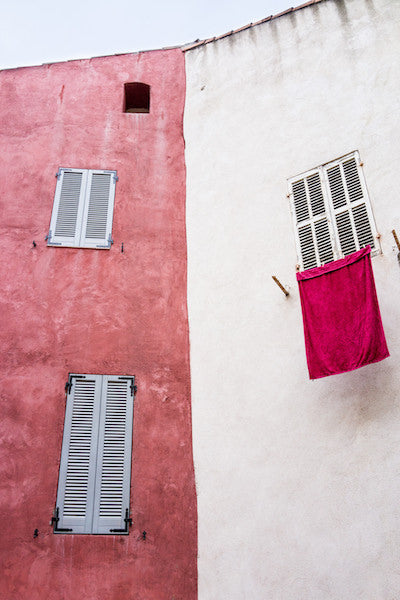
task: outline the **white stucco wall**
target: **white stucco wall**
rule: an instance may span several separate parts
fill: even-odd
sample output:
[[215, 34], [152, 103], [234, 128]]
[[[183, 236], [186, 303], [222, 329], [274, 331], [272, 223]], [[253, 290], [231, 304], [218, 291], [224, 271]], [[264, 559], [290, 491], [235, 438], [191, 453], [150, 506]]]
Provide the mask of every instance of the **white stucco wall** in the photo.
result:
[[[199, 518], [199, 600], [397, 600], [400, 596], [400, 271], [391, 230], [400, 231], [400, 201], [398, 191], [400, 152], [398, 57], [400, 53], [400, 0], [329, 0], [186, 52], [187, 96], [184, 126], [187, 168], [188, 277], [194, 445]], [[359, 150], [384, 253], [372, 260], [390, 359], [346, 374], [309, 382], [305, 357], [300, 301], [295, 277], [296, 253], [287, 193], [286, 179], [352, 151]], [[291, 290], [288, 300], [270, 278], [274, 273]]]

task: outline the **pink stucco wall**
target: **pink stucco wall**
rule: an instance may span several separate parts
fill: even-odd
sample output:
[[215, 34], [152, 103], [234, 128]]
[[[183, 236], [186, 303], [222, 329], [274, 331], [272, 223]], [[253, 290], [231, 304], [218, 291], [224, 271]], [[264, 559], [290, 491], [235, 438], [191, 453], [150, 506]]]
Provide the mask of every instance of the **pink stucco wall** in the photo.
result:
[[[185, 175], [182, 123], [185, 87], [184, 60], [179, 48], [10, 70], [0, 73], [1, 89], [0, 101], [1, 303], [1, 420], [2, 424], [0, 545], [5, 566], [0, 581], [0, 597], [10, 600], [77, 600], [189, 600], [197, 598], [197, 544], [196, 503], [192, 451], [188, 329], [186, 299]], [[129, 536], [54, 535], [49, 523], [55, 503], [65, 407], [64, 385], [69, 373], [135, 374], [138, 387], [134, 411], [131, 505], [133, 524]], [[44, 237], [48, 232], [56, 182], [55, 173], [61, 167], [118, 170], [113, 225], [114, 244], [110, 251], [47, 247]], [[142, 81], [151, 85], [151, 114], [123, 114], [123, 84], [127, 81]], [[32, 537], [37, 527], [40, 536]], [[146, 529], [146, 541], [140, 534]]]

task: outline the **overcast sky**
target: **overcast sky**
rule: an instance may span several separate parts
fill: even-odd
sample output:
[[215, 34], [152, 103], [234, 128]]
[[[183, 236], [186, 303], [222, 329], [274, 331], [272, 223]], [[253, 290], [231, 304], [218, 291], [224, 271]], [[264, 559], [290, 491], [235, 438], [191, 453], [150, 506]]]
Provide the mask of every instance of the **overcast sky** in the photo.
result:
[[58, 3], [53, 0], [3, 0], [0, 27], [0, 68], [6, 68], [118, 53], [131, 52], [184, 44], [195, 40], [219, 35], [231, 30], [280, 12], [292, 6], [300, 5], [305, 0], [220, 0], [115, 0], [108, 2], [104, 0], [70, 0], [64, 3]]

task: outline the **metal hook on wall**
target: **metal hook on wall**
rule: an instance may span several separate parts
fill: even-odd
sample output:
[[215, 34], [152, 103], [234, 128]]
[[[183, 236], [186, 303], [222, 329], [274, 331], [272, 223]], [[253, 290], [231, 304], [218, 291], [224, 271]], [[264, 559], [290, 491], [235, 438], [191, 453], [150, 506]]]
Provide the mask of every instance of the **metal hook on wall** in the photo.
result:
[[397, 246], [398, 250], [397, 258], [399, 263], [400, 263], [400, 242], [396, 233], [395, 229], [393, 229], [392, 232], [395, 242]]
[[286, 297], [289, 296], [289, 292], [281, 283], [275, 275], [272, 275], [272, 278], [281, 290], [282, 290]]
[[395, 230], [393, 228], [392, 233], [394, 238], [398, 249], [400, 253], [400, 242], [397, 235]]

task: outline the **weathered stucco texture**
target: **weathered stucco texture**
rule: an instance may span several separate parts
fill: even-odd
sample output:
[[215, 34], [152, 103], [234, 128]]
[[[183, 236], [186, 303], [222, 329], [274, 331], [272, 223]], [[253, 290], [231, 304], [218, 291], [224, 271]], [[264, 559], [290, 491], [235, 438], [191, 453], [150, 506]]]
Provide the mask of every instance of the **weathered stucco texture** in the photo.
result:
[[[0, 178], [2, 282], [1, 317], [1, 412], [2, 434], [1, 469], [1, 543], [3, 562], [0, 596], [9, 600], [77, 600], [189, 600], [197, 597], [197, 546], [196, 503], [192, 457], [190, 391], [186, 294], [185, 175], [182, 123], [185, 88], [184, 60], [181, 51], [174, 49], [8, 70], [1, 73], [0, 118], [1, 174]], [[49, 524], [55, 503], [65, 408], [64, 386], [68, 373], [135, 374], [138, 388], [134, 411], [131, 505], [133, 524], [129, 536], [54, 535]], [[55, 175], [59, 167], [117, 170], [119, 179], [116, 188], [113, 228], [114, 244], [110, 251], [48, 247], [44, 239], [48, 231], [56, 182]], [[128, 81], [143, 81], [151, 86], [150, 114], [123, 114], [123, 84]]]
[[[184, 122], [187, 176], [188, 287], [193, 415], [193, 433], [199, 521], [199, 599], [204, 600], [398, 600], [400, 584], [400, 401], [400, 270], [391, 229], [400, 233], [399, 171], [400, 157], [398, 58], [400, 51], [400, 2], [396, 0], [326, 0], [186, 52], [187, 95]], [[372, 260], [383, 323], [391, 357], [357, 371], [310, 382], [307, 371], [299, 294], [295, 276], [296, 253], [286, 179], [353, 151], [359, 151], [383, 251]], [[291, 293], [287, 299], [270, 276], [276, 275]]]

